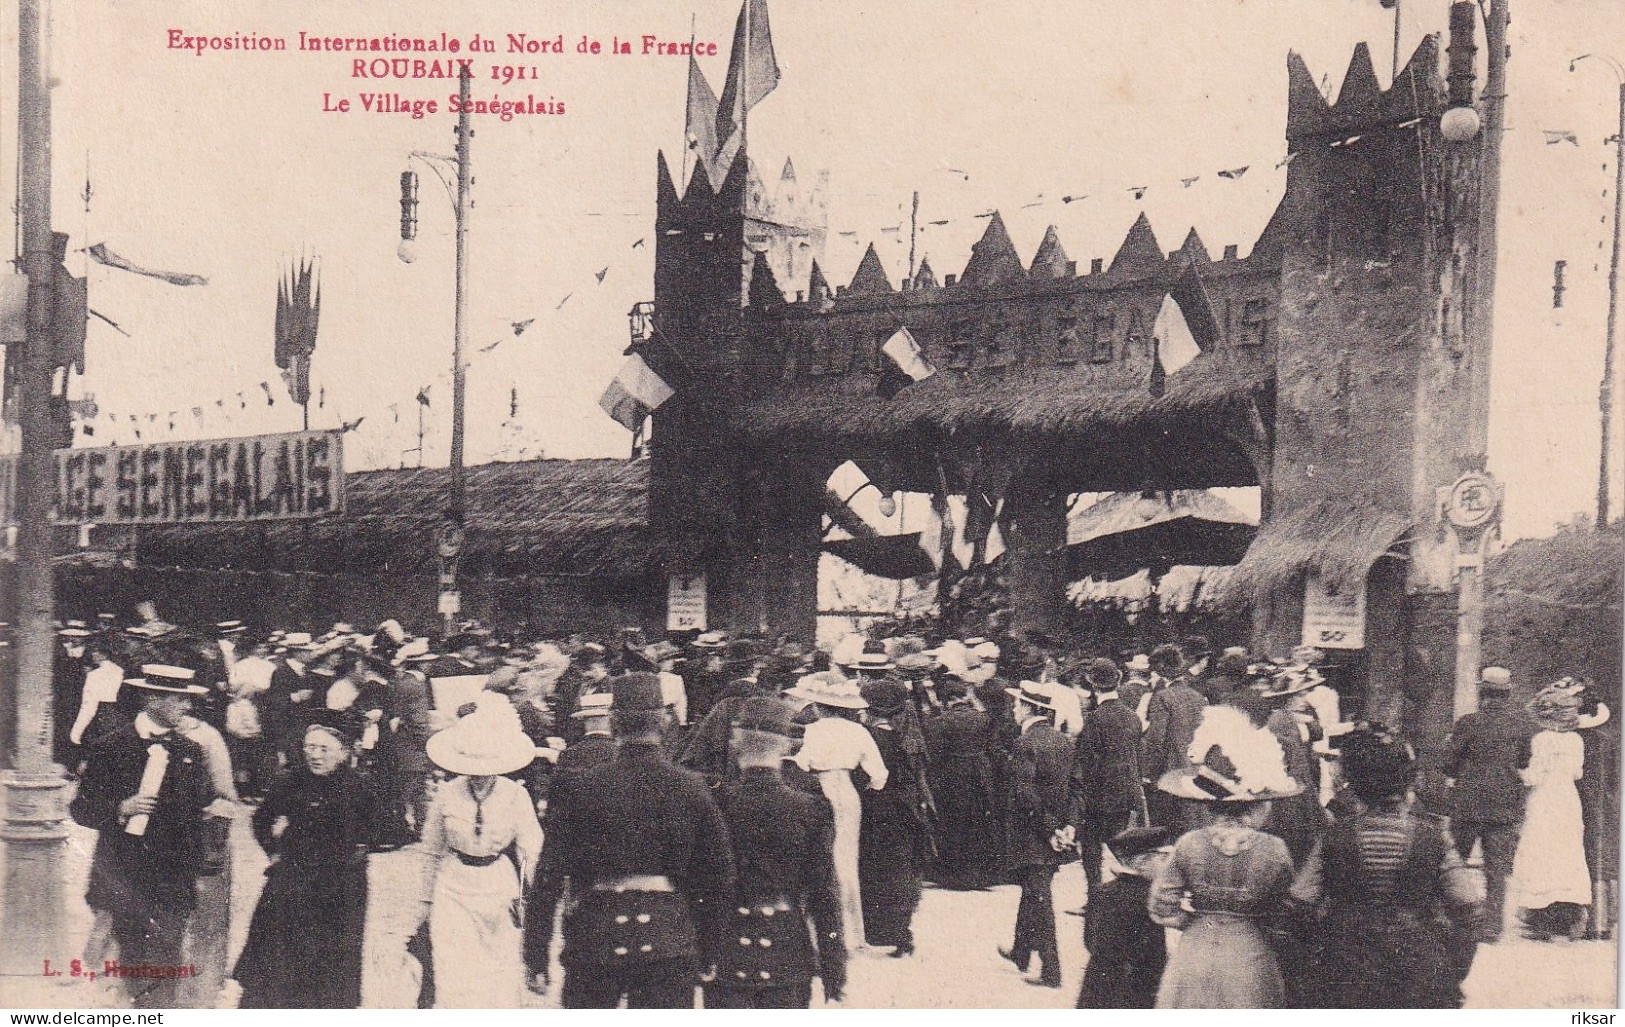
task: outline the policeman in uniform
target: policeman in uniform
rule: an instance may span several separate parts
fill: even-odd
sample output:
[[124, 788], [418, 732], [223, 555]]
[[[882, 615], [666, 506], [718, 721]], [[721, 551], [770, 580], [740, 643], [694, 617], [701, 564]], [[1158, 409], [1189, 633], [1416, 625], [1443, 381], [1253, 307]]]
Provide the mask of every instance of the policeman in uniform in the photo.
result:
[[549, 798], [542, 821], [545, 842], [533, 887], [530, 892], [524, 927], [524, 955], [531, 991], [545, 993], [548, 983], [550, 951], [554, 932], [554, 917], [563, 889], [563, 876], [558, 863], [558, 844], [554, 841], [557, 824], [563, 815], [570, 782], [588, 770], [612, 762], [616, 752], [611, 726], [612, 695], [608, 693], [592, 693], [579, 697], [580, 708], [571, 714], [572, 719], [583, 722], [584, 737], [560, 753], [551, 776]]
[[195, 905], [195, 882], [203, 863], [203, 816], [215, 795], [202, 748], [177, 730], [195, 697], [206, 693], [189, 669], [151, 663], [142, 667], [143, 677], [126, 680], [125, 685], [142, 690], [146, 703], [132, 723], [104, 735], [90, 746], [79, 790], [69, 809], [76, 822], [99, 832], [91, 868], [87, 905], [108, 914], [127, 988], [137, 1008], [170, 1008], [175, 1005], [177, 977], [162, 975], [182, 965], [182, 946], [187, 920]]
[[692, 1008], [699, 971], [714, 962], [707, 951], [720, 930], [715, 921], [733, 899], [734, 869], [725, 822], [702, 777], [672, 765], [661, 744], [672, 718], [656, 674], [634, 673], [612, 678], [612, 728], [618, 746], [615, 761], [588, 770], [555, 789], [554, 800], [564, 805], [551, 838], [560, 872], [570, 880], [572, 898], [564, 920], [561, 962], [566, 973], [560, 1000], [565, 1008], [615, 1008], [624, 997], [630, 1008]]
[[728, 909], [713, 949], [716, 958], [715, 977], [703, 987], [706, 1008], [806, 1008], [810, 1001], [812, 977], [821, 977], [826, 1002], [840, 1002], [844, 988], [847, 957], [833, 871], [833, 813], [823, 796], [796, 790], [785, 784], [780, 770], [799, 730], [788, 704], [777, 698], [746, 698], [733, 718], [732, 753], [740, 771], [738, 779], [725, 784], [720, 802], [733, 847], [737, 878], [733, 905]]

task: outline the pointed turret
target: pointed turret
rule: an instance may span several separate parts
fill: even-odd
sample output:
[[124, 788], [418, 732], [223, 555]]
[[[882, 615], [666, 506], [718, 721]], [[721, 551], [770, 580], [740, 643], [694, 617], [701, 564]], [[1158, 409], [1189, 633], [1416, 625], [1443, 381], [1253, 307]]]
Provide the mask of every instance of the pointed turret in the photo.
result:
[[791, 158], [787, 156], [781, 174], [781, 182], [789, 181], [793, 182], [796, 178], [795, 170]]
[[1183, 260], [1193, 264], [1199, 264], [1212, 262], [1210, 256], [1196, 229], [1192, 227], [1189, 231], [1178, 253]]
[[683, 195], [683, 203], [688, 204], [709, 203], [716, 194], [712, 184], [704, 161], [696, 161], [690, 173], [690, 177]]
[[960, 279], [961, 284], [973, 286], [988, 286], [1025, 278], [1025, 271], [999, 213], [995, 211], [983, 236], [973, 247], [972, 254]]
[[1334, 109], [1339, 122], [1361, 123], [1377, 119], [1381, 114], [1382, 91], [1374, 70], [1368, 45], [1362, 41], [1356, 45], [1342, 83]]
[[847, 290], [848, 295], [884, 294], [894, 291], [873, 243], [870, 243], [862, 259]]
[[772, 209], [771, 199], [754, 161], [746, 161], [747, 172], [745, 197], [746, 197], [745, 211], [748, 216], [758, 216], [771, 219]]
[[939, 282], [929, 262], [929, 258], [925, 257], [921, 262], [917, 270], [912, 283], [915, 290], [928, 289], [934, 289], [939, 287]]
[[1430, 34], [1423, 38], [1383, 99], [1382, 117], [1386, 121], [1397, 123], [1416, 117], [1428, 116], [1442, 106], [1444, 82], [1438, 73], [1438, 35]]
[[679, 202], [677, 191], [666, 159], [662, 150], [657, 152], [657, 212], [663, 212], [671, 210], [676, 207]]
[[1163, 252], [1145, 213], [1141, 212], [1108, 266], [1107, 272], [1146, 270], [1160, 269], [1164, 262]]
[[1071, 276], [1073, 269], [1065, 251], [1060, 242], [1057, 229], [1054, 225], [1049, 225], [1041, 243], [1029, 269], [1029, 276], [1035, 279], [1057, 279]]
[[1291, 140], [1320, 133], [1327, 129], [1329, 118], [1329, 108], [1314, 79], [1301, 56], [1295, 52], [1288, 52], [1288, 70], [1289, 84], [1288, 93], [1287, 138]]
[[811, 261], [807, 295], [809, 301], [815, 305], [820, 304], [832, 295], [832, 291], [816, 258]]
[[1283, 256], [1287, 239], [1286, 220], [1286, 197], [1282, 198], [1256, 241], [1247, 259], [1269, 262], [1279, 261]]
[[747, 303], [751, 308], [769, 308], [779, 306], [785, 302], [765, 253], [758, 251], [755, 255], [751, 269]]

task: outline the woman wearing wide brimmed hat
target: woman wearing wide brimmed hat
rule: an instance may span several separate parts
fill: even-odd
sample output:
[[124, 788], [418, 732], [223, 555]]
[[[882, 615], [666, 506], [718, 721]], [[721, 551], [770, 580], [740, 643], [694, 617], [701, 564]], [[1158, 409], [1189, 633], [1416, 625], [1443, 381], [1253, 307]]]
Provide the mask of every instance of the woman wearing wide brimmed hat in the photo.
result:
[[857, 720], [858, 712], [868, 707], [856, 682], [833, 670], [805, 676], [784, 694], [787, 699], [805, 704], [802, 719], [807, 722], [803, 743], [794, 761], [804, 770], [816, 775], [821, 789], [835, 811], [834, 866], [845, 934], [849, 949], [863, 946], [865, 935], [859, 871], [859, 859], [862, 805], [851, 775], [860, 768], [867, 776], [867, 788], [878, 791], [886, 787], [890, 773], [872, 736]]
[[1323, 844], [1308, 860], [1293, 895], [1307, 903], [1325, 902], [1324, 917], [1311, 927], [1309, 966], [1298, 981], [1308, 1005], [1333, 1008], [1459, 1008], [1464, 998], [1459, 985], [1471, 958], [1484, 902], [1479, 874], [1467, 868], [1440, 819], [1413, 813], [1410, 796], [1416, 761], [1412, 747], [1380, 726], [1361, 725], [1342, 741], [1341, 757], [1347, 785], [1361, 801], [1360, 812], [1340, 818], [1328, 831]]
[[1321, 777], [1320, 758], [1313, 746], [1324, 737], [1324, 731], [1308, 697], [1324, 680], [1313, 667], [1297, 668], [1289, 667], [1278, 671], [1270, 682], [1258, 692], [1259, 701], [1273, 708], [1264, 723], [1280, 743], [1287, 772], [1301, 787], [1300, 794], [1274, 802], [1266, 830], [1286, 841], [1295, 864], [1301, 864], [1325, 830], [1327, 819], [1319, 800]]
[[1284, 982], [1278, 959], [1263, 927], [1285, 909], [1295, 866], [1283, 841], [1260, 830], [1268, 816], [1271, 801], [1297, 795], [1302, 787], [1286, 772], [1279, 743], [1268, 730], [1254, 727], [1243, 712], [1227, 706], [1207, 706], [1187, 751], [1191, 766], [1164, 772], [1157, 786], [1168, 794], [1206, 804], [1213, 823], [1184, 834], [1152, 886], [1150, 908], [1153, 919], [1165, 926], [1183, 929], [1183, 937], [1170, 958], [1156, 999], [1158, 1008], [1274, 1008], [1284, 1004]]
[[519, 718], [505, 698], [491, 691], [479, 695], [475, 712], [428, 738], [428, 759], [454, 776], [439, 789], [429, 810], [423, 836], [426, 860], [422, 899], [427, 906], [434, 963], [437, 1008], [519, 1007], [526, 977], [521, 956], [523, 891], [528, 885], [541, 848], [542, 833], [529, 795], [521, 784], [505, 776], [526, 768], [535, 757], [535, 744], [523, 733]]
[[1585, 925], [1585, 908], [1591, 901], [1591, 879], [1585, 853], [1582, 809], [1577, 784], [1584, 771], [1584, 744], [1577, 732], [1580, 720], [1580, 697], [1564, 680], [1541, 689], [1526, 707], [1541, 730], [1531, 739], [1530, 761], [1522, 776], [1529, 789], [1524, 822], [1513, 861], [1512, 893], [1523, 914], [1528, 935], [1538, 940], [1579, 936]]

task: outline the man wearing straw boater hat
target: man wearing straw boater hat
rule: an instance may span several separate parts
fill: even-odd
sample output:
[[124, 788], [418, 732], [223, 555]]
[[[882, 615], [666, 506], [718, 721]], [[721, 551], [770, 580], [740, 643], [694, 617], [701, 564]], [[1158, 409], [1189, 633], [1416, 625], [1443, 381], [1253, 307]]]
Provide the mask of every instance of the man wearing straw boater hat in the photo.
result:
[[998, 951], [1025, 973], [1034, 954], [1040, 958], [1040, 976], [1027, 982], [1043, 987], [1060, 988], [1061, 981], [1052, 890], [1053, 878], [1058, 867], [1070, 859], [1074, 830], [1070, 823], [1069, 780], [1074, 759], [1074, 744], [1051, 725], [1054, 708], [1049, 693], [1036, 682], [1023, 681], [1018, 689], [1005, 689], [1014, 701], [1012, 713], [1022, 732], [1010, 755], [1008, 820], [1009, 862], [1019, 875], [1021, 892], [1011, 948]]
[[744, 700], [733, 716], [731, 750], [740, 777], [722, 786], [720, 803], [732, 843], [739, 877], [713, 950], [717, 958], [714, 978], [703, 987], [706, 1008], [806, 1008], [810, 1002], [812, 977], [821, 977], [825, 1002], [840, 1002], [844, 988], [847, 956], [842, 930], [842, 914], [835, 894], [833, 860], [833, 817], [826, 801], [786, 785], [781, 772], [800, 732], [787, 702], [777, 698], [755, 697]]
[[703, 779], [670, 763], [661, 740], [671, 721], [657, 675], [634, 672], [611, 679], [611, 724], [619, 747], [614, 762], [591, 769], [554, 791], [565, 806], [549, 842], [556, 847], [559, 869], [569, 879], [573, 897], [564, 925], [562, 1005], [566, 1008], [615, 1008], [623, 998], [631, 1008], [693, 1008], [698, 972], [715, 961], [705, 955], [717, 933], [714, 918], [723, 912], [734, 888], [734, 869], [726, 825]]
[[145, 704], [133, 723], [114, 730], [91, 744], [78, 792], [69, 809], [75, 821], [98, 832], [86, 900], [91, 909], [106, 916], [119, 953], [116, 965], [137, 1008], [173, 1008], [187, 920], [195, 905], [195, 882], [201, 866], [204, 812], [215, 796], [201, 747], [177, 730], [195, 697], [207, 690], [195, 683], [193, 670], [162, 664], [146, 664], [140, 677], [126, 680], [125, 685], [141, 691]]
[[1525, 789], [1519, 770], [1529, 767], [1535, 724], [1509, 704], [1513, 685], [1509, 670], [1499, 667], [1486, 667], [1479, 676], [1480, 709], [1457, 720], [1449, 738], [1444, 770], [1451, 782], [1449, 802], [1452, 835], [1463, 858], [1469, 857], [1475, 842], [1481, 843], [1486, 884], [1486, 910], [1482, 942], [1497, 942], [1503, 930], [1505, 898], [1524, 817]]

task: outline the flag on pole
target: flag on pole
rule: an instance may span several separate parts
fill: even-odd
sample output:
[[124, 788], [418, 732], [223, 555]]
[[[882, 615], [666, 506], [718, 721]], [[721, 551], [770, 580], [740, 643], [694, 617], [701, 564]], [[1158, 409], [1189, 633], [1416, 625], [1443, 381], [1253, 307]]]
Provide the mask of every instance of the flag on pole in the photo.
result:
[[887, 358], [880, 370], [880, 379], [877, 392], [885, 398], [890, 399], [908, 385], [926, 379], [935, 373], [935, 368], [925, 357], [919, 345], [907, 328], [902, 326], [881, 346], [881, 353]]
[[675, 393], [671, 386], [645, 362], [641, 355], [633, 354], [628, 359], [600, 399], [600, 407], [613, 419], [634, 433], [640, 430], [645, 417], [651, 414]]
[[690, 53], [685, 133], [687, 148], [695, 154], [696, 160], [709, 166], [718, 150], [716, 132], [718, 109], [718, 100], [696, 59]]
[[87, 252], [90, 258], [100, 264], [145, 276], [159, 279], [178, 286], [207, 285], [207, 279], [201, 275], [171, 272], [140, 266], [109, 250], [105, 243], [98, 243], [88, 247]]
[[427, 385], [420, 388], [416, 396], [416, 402], [420, 405], [426, 407], [430, 406], [429, 390], [433, 386]]
[[772, 44], [766, 0], [745, 0], [737, 20], [726, 83], [718, 104], [716, 139], [725, 142], [737, 131], [742, 131], [748, 111], [777, 86], [780, 76]]
[[290, 266], [288, 274], [279, 280], [274, 327], [274, 357], [292, 400], [297, 405], [307, 405], [310, 397], [309, 378], [311, 359], [316, 342], [321, 298], [313, 263], [301, 260], [297, 266]]

